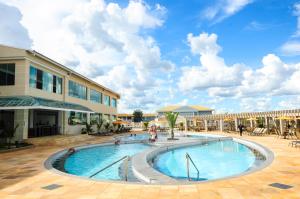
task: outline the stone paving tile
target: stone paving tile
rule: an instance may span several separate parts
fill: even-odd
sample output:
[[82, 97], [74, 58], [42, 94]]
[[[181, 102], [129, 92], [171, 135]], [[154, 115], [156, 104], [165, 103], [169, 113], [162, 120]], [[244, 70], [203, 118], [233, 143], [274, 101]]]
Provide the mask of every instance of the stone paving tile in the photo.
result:
[[[59, 144], [48, 146], [37, 146], [33, 148], [14, 152], [0, 154], [0, 199], [13, 198], [28, 198], [33, 199], [37, 198], [41, 199], [54, 198], [72, 199], [76, 198], [85, 199], [140, 199], [201, 199], [252, 198], [250, 199], [259, 198], [290, 198], [300, 198], [300, 148], [296, 148], [288, 147], [289, 140], [279, 139], [270, 136], [256, 137], [243, 136], [243, 139], [247, 139], [261, 144], [269, 148], [274, 152], [275, 158], [272, 164], [268, 167], [260, 171], [240, 177], [217, 181], [186, 185], [150, 185], [92, 181], [66, 176], [62, 176], [45, 169], [43, 165], [45, 160], [52, 154], [60, 150], [76, 145], [81, 145], [89, 143], [100, 143], [111, 138], [108, 137], [98, 137], [91, 140], [81, 140], [80, 142], [66, 145]], [[283, 190], [269, 186], [272, 183], [281, 183], [293, 186], [291, 189]], [[58, 184], [63, 186], [53, 190], [45, 190], [41, 188], [52, 184]]]

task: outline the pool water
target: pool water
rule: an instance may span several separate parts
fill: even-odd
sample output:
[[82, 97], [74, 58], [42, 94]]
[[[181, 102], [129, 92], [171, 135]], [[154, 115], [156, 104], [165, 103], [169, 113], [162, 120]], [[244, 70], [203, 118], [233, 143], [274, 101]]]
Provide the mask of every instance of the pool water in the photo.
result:
[[121, 136], [120, 139], [122, 141], [135, 141], [148, 140], [149, 138], [149, 134], [147, 133], [142, 133], [138, 134], [134, 135], [135, 134], [125, 136]]
[[180, 148], [169, 151], [161, 154], [157, 156], [154, 160], [154, 168], [164, 174], [177, 179], [187, 179], [186, 156], [187, 152], [191, 157], [198, 169], [200, 174], [198, 179], [197, 176], [197, 171], [190, 162], [190, 175], [193, 180], [201, 181], [205, 180], [209, 180], [227, 177], [239, 174], [244, 172], [248, 170], [256, 161], [256, 157], [252, 150], [244, 145], [238, 143], [231, 140], [225, 140], [227, 141], [212, 142], [205, 145], [197, 145], [189, 147]]
[[[138, 143], [133, 144], [109, 145], [92, 147], [79, 150], [67, 158], [64, 165], [65, 172], [75, 175], [88, 177], [92, 175], [103, 168], [117, 160], [127, 155], [131, 156], [136, 154], [150, 147], [149, 145]], [[119, 168], [123, 161], [120, 162], [107, 169], [100, 173], [94, 176], [93, 179], [121, 180], [121, 177], [119, 175]]]
[[[150, 138], [150, 134], [148, 133], [141, 133], [139, 134], [135, 134], [137, 135], [132, 134], [132, 135], [121, 136], [120, 139], [122, 141], [139, 141], [148, 140]], [[168, 135], [169, 134], [158, 133], [158, 139], [167, 137]]]

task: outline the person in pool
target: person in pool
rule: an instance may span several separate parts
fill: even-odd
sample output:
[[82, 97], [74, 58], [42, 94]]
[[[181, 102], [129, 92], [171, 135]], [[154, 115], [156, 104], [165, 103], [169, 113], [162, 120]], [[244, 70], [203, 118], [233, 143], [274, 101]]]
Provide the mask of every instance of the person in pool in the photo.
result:
[[155, 125], [152, 125], [149, 130], [150, 137], [150, 141], [153, 142], [154, 142], [157, 136], [156, 128]]

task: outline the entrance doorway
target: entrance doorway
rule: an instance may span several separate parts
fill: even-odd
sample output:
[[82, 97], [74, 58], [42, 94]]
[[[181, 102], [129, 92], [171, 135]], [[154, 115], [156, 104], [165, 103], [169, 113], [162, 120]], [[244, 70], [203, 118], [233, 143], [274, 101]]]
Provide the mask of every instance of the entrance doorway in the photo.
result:
[[60, 126], [59, 115], [59, 111], [43, 110], [30, 110], [29, 113], [29, 129], [28, 136], [29, 138], [47, 136], [56, 135], [60, 134]]

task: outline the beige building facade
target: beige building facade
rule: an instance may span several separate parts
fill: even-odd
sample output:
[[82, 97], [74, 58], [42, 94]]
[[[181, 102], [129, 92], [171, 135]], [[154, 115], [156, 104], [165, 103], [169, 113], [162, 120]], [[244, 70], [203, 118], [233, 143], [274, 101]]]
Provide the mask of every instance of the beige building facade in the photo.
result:
[[59, 134], [76, 134], [80, 133], [86, 122], [94, 124], [101, 118], [108, 120], [114, 120], [117, 116], [117, 102], [120, 98], [119, 94], [87, 78], [80, 74], [35, 51], [11, 47], [0, 45], [0, 129], [8, 128], [7, 126], [14, 126], [18, 125], [17, 133], [15, 139], [20, 140], [32, 137], [36, 137]]

